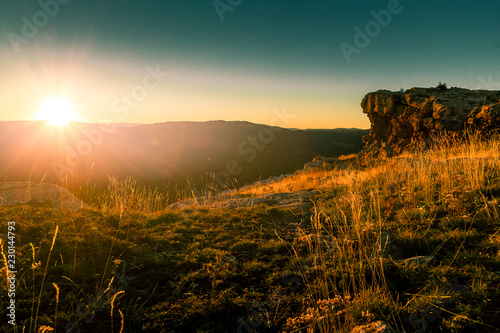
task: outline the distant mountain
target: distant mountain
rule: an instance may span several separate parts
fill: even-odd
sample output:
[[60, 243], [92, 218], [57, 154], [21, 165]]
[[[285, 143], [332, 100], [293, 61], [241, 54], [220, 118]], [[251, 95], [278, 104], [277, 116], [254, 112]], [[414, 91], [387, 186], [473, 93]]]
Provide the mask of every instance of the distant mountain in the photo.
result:
[[183, 176], [190, 176], [196, 181], [208, 173], [215, 173], [218, 184], [224, 184], [235, 177], [240, 184], [285, 173], [294, 172], [319, 154], [329, 157], [359, 152], [363, 147], [362, 136], [368, 134], [368, 130], [353, 129], [309, 130], [292, 130], [244, 122], [211, 121], [207, 122], [173, 122], [144, 125], [75, 123], [62, 128], [49, 127], [43, 122], [0, 122], [0, 175], [2, 180], [26, 180], [51, 182], [76, 186], [88, 183], [106, 184], [108, 175], [123, 177], [130, 176], [142, 184], [174, 183], [183, 181]]

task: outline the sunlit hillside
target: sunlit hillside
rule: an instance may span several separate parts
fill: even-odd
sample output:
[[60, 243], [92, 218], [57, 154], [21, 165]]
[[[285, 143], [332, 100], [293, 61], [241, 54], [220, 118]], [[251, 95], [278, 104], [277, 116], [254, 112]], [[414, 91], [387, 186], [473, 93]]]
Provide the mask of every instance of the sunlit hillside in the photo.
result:
[[[368, 160], [362, 157], [347, 156], [313, 169], [223, 192], [208, 181], [204, 187], [189, 186], [165, 197], [130, 180], [112, 179], [107, 193], [91, 199], [93, 207], [72, 212], [22, 205], [0, 208], [2, 230], [7, 230], [7, 221], [16, 221], [17, 298], [20, 302], [16, 314], [20, 332], [49, 332], [53, 329], [62, 332], [322, 332], [474, 332], [495, 332], [500, 325], [500, 292], [500, 137], [485, 140], [471, 134], [467, 139], [443, 139], [430, 150], [410, 152], [385, 160]], [[1, 288], [3, 295], [9, 290], [4, 255]], [[6, 256], [9, 239], [4, 233], [2, 253]], [[0, 307], [7, 308], [7, 298], [1, 298]], [[4, 326], [0, 331], [11, 332]]]
[[[362, 161], [355, 155], [341, 157], [330, 164], [325, 163], [325, 167], [307, 171], [297, 172], [293, 175], [262, 185], [258, 184], [246, 187], [237, 193], [247, 193], [255, 195], [272, 192], [295, 191], [337, 187], [338, 185], [351, 186], [355, 184], [375, 182], [380, 185], [385, 184], [390, 187], [403, 184], [407, 187], [412, 186], [422, 186], [426, 192], [435, 191], [439, 188], [441, 192], [450, 190], [457, 186], [470, 187], [477, 190], [486, 180], [487, 174], [484, 169], [494, 169], [498, 164], [500, 157], [499, 142], [494, 140], [486, 142], [477, 137], [472, 136], [465, 145], [463, 141], [441, 139], [432, 150], [407, 153], [382, 161]], [[365, 168], [347, 168], [345, 164], [372, 164]]]

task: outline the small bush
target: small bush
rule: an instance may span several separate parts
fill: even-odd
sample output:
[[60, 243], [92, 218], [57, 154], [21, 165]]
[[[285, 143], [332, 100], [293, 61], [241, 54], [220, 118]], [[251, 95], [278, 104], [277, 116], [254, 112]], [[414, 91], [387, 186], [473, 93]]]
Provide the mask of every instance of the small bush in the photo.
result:
[[435, 87], [440, 91], [445, 91], [449, 88], [447, 88], [447, 84], [446, 83], [442, 83], [441, 80], [438, 85]]

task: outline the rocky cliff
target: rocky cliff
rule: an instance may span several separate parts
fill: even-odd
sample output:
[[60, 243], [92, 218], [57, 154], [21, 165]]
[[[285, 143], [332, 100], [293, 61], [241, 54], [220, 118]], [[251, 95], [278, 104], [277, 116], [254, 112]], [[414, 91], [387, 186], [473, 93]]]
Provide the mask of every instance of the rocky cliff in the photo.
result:
[[448, 89], [442, 85], [435, 88], [414, 88], [399, 92], [381, 90], [367, 94], [361, 102], [363, 112], [367, 114], [371, 122], [370, 133], [362, 138], [365, 143], [364, 153], [377, 155], [383, 157], [399, 154], [406, 149], [429, 145], [437, 135], [444, 134], [458, 135], [468, 128], [486, 135], [499, 130], [500, 126], [500, 91], [472, 90], [457, 88]]

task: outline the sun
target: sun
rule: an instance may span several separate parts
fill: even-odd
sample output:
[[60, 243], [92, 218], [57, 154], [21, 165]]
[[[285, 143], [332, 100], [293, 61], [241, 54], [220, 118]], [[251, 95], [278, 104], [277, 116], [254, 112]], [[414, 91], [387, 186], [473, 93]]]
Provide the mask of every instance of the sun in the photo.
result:
[[66, 98], [62, 96], [57, 97], [49, 97], [44, 99], [41, 104], [37, 115], [36, 120], [45, 120], [49, 125], [60, 127], [66, 125], [72, 121], [77, 121], [79, 118], [74, 108]]

